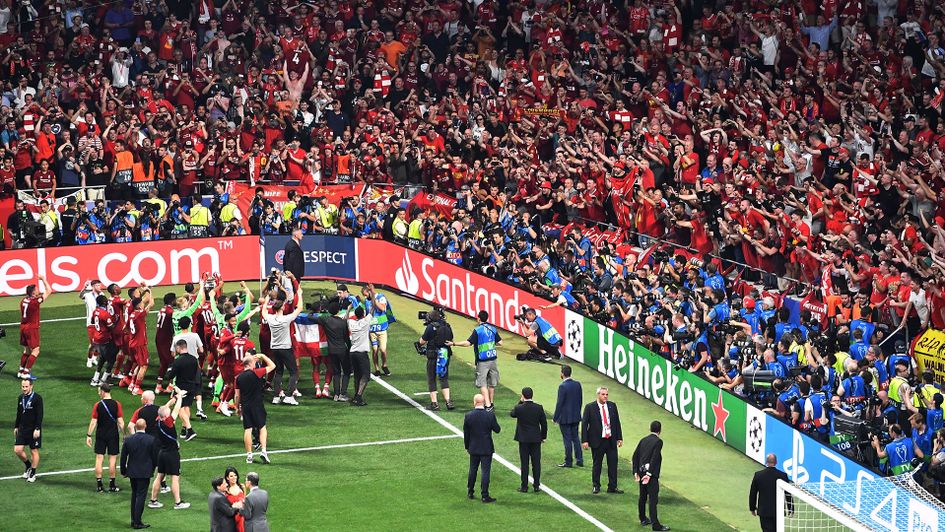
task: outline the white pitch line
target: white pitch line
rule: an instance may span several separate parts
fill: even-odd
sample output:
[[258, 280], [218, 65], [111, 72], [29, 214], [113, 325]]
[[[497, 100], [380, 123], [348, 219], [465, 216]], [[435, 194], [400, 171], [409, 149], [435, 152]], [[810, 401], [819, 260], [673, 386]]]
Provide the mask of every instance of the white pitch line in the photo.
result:
[[[280, 454], [348, 448], [385, 445], [426, 441], [431, 441], [456, 438], [462, 435], [451, 434], [445, 435], [431, 436], [379, 441], [339, 444], [276, 450], [271, 450], [267, 454]], [[182, 459], [181, 462], [194, 462], [233, 458], [245, 458], [246, 453], [236, 453], [232, 454]], [[41, 472], [36, 476], [51, 476], [93, 472], [94, 468], [79, 469], [59, 471]], [[0, 477], [0, 481], [18, 479], [22, 479], [21, 475]]]
[[[50, 323], [72, 321], [84, 320], [88, 318], [82, 316], [77, 317], [62, 318], [50, 319], [41, 319], [39, 323]], [[4, 323], [0, 324], [0, 327], [7, 327], [18, 326], [22, 324], [19, 322], [13, 322], [9, 323]], [[148, 314], [156, 314], [160, 311], [152, 311]]]
[[[381, 378], [372, 375], [372, 379], [376, 381], [382, 386], [416, 408], [420, 411], [457, 436], [463, 436], [462, 431], [435, 413], [426, 409], [412, 398]], [[589, 522], [603, 532], [614, 532], [610, 528], [566, 498], [546, 486], [542, 483], [541, 490]], [[522, 470], [495, 452], [494, 456], [495, 460], [519, 476]], [[529, 475], [529, 481], [533, 483], [534, 479]]]

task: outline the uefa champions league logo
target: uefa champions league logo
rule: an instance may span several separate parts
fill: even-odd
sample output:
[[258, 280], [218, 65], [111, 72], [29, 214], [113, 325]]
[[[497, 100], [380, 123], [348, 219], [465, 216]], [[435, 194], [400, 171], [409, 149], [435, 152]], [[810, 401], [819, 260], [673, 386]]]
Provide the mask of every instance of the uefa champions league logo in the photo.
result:
[[567, 327], [566, 334], [568, 342], [569, 353], [576, 353], [581, 351], [583, 347], [583, 333], [581, 325], [578, 320], [582, 320], [584, 317], [569, 320]]

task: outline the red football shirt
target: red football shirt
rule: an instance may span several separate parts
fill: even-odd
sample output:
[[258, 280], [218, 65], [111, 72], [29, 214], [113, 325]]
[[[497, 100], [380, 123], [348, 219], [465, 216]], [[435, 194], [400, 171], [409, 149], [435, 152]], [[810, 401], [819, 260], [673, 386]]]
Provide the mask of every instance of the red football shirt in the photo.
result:
[[156, 339], [170, 342], [174, 336], [173, 319], [174, 308], [169, 305], [165, 305], [159, 312], [158, 310], [156, 333]]
[[143, 347], [147, 345], [146, 324], [147, 312], [143, 310], [134, 310], [129, 314], [127, 324], [131, 339], [129, 343], [129, 347]]
[[129, 300], [124, 299], [120, 296], [114, 296], [110, 299], [107, 309], [112, 314], [115, 322], [115, 330], [119, 331], [123, 330], [126, 317], [125, 307]]
[[255, 344], [250, 339], [243, 337], [237, 337], [232, 342], [230, 351], [233, 357], [232, 362], [235, 364], [239, 364], [248, 351], [255, 348]]
[[112, 328], [115, 324], [115, 320], [111, 313], [105, 308], [97, 307], [92, 315], [92, 322], [93, 332], [92, 341], [96, 344], [106, 344], [112, 342]]
[[38, 329], [40, 325], [40, 305], [43, 301], [43, 297], [25, 297], [21, 302], [20, 308], [21, 310], [21, 329]]

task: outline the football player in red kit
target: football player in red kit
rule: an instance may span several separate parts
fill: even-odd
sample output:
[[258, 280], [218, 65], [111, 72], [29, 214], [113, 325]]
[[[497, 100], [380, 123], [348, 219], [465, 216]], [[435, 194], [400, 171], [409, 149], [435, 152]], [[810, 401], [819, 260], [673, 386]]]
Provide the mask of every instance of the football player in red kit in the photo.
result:
[[131, 299], [129, 306], [131, 310], [126, 323], [126, 328], [129, 334], [128, 343], [129, 356], [133, 361], [135, 371], [130, 375], [131, 381], [128, 386], [130, 392], [134, 395], [139, 395], [143, 393], [141, 386], [148, 367], [149, 357], [147, 344], [146, 323], [147, 316], [153, 306], [153, 299], [150, 287], [143, 286], [141, 290], [142, 296]]
[[27, 379], [31, 377], [31, 369], [40, 353], [40, 305], [51, 295], [51, 288], [44, 276], [40, 275], [37, 283], [42, 286], [43, 292], [39, 294], [37, 285], [33, 284], [27, 286], [25, 296], [20, 305], [20, 343], [23, 348], [18, 375], [18, 379]]
[[[242, 370], [242, 359], [251, 350], [255, 349], [255, 344], [248, 338], [250, 329], [248, 318], [238, 324], [236, 315], [229, 314], [227, 318], [227, 325], [222, 333], [218, 350], [218, 365], [220, 372], [220, 376], [224, 384], [220, 396], [219, 405], [216, 411], [228, 417], [232, 414], [230, 402], [235, 395], [235, 378]], [[253, 310], [254, 314], [259, 311], [259, 306]]]
[[129, 387], [134, 381], [134, 376], [137, 371], [137, 364], [134, 356], [131, 352], [131, 348], [130, 343], [132, 336], [128, 323], [131, 313], [134, 309], [132, 305], [133, 300], [142, 298], [146, 284], [139, 287], [133, 287], [128, 289], [128, 297], [125, 301], [122, 311], [122, 328], [120, 334], [122, 338], [121, 342], [124, 347], [125, 354], [123, 366], [116, 368], [118, 373], [124, 376], [118, 385], [121, 387]]
[[108, 309], [109, 300], [105, 294], [99, 294], [96, 300], [97, 305], [92, 315], [92, 325], [93, 329], [92, 344], [98, 359], [96, 370], [90, 383], [91, 386], [96, 387], [103, 383], [107, 383], [116, 359], [116, 349], [113, 339], [114, 318]]
[[164, 306], [158, 311], [155, 341], [155, 345], [159, 359], [159, 365], [156, 389], [154, 390], [156, 394], [160, 394], [164, 392], [163, 381], [165, 373], [173, 361], [174, 357], [171, 343], [175, 333], [173, 324], [174, 308], [177, 296], [173, 293], [169, 293], [164, 296], [163, 300]]
[[[292, 337], [293, 349], [297, 359], [310, 358], [312, 366], [312, 377], [315, 388], [315, 398], [332, 398], [330, 387], [333, 375], [331, 364], [326, 352], [321, 351], [327, 346], [325, 334], [322, 326], [318, 324], [314, 314], [301, 314], [292, 325]], [[323, 363], [326, 367], [325, 374], [325, 384], [323, 389], [321, 388], [320, 367]]]
[[125, 376], [122, 370], [125, 358], [128, 356], [124, 333], [125, 325], [125, 310], [128, 300], [122, 297], [121, 293], [121, 289], [117, 284], [113, 283], [108, 286], [107, 290], [109, 297], [108, 310], [112, 316], [114, 321], [112, 340], [117, 352], [112, 375], [112, 382], [117, 382], [119, 386], [126, 387], [128, 383], [124, 379]]

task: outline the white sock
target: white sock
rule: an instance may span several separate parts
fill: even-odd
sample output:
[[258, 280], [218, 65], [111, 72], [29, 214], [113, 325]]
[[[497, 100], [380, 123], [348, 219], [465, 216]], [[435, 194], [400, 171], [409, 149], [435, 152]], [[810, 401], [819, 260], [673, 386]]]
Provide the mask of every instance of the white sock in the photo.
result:
[[93, 376], [93, 381], [98, 381], [99, 379], [99, 373], [100, 372], [96, 371]]
[[202, 412], [202, 397], [198, 397], [196, 400], [197, 410]]

